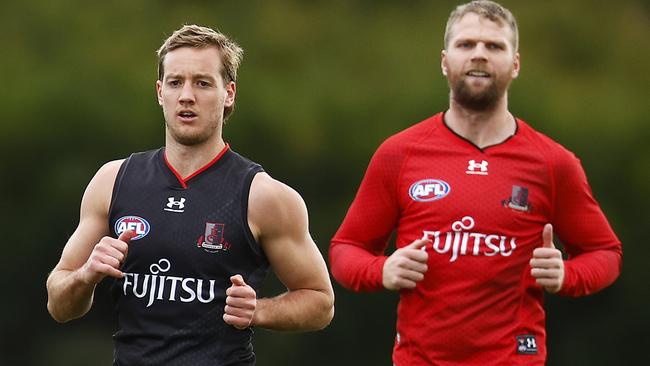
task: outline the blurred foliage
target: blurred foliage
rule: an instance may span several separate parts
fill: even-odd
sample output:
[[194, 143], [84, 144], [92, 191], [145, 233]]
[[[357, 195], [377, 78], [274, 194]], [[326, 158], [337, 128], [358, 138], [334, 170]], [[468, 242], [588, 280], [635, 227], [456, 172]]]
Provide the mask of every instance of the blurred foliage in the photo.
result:
[[[113, 322], [106, 285], [99, 286], [94, 309], [83, 319], [59, 326], [47, 315], [44, 282], [77, 222], [80, 199], [86, 184], [102, 163], [163, 144], [163, 118], [155, 100], [156, 50], [167, 35], [183, 24], [196, 23], [217, 28], [236, 39], [246, 51], [238, 83], [237, 109], [225, 128], [225, 136], [235, 150], [264, 165], [271, 175], [295, 187], [310, 207], [311, 231], [325, 257], [329, 240], [345, 214], [371, 155], [382, 139], [447, 107], [449, 90], [438, 69], [445, 20], [457, 1], [297, 1], [119, 1], [91, 2], [64, 0], [5, 2], [0, 17], [1, 67], [6, 88], [0, 93], [0, 167], [3, 208], [0, 213], [4, 236], [1, 283], [5, 299], [0, 303], [0, 365], [107, 365], [111, 363]], [[650, 257], [645, 230], [650, 221], [650, 147], [649, 108], [650, 8], [647, 1], [508, 1], [503, 1], [519, 19], [523, 71], [510, 90], [510, 110], [576, 153], [582, 160], [594, 192], [625, 246], [623, 276], [609, 289], [589, 298], [571, 299], [547, 296], [549, 365], [650, 365], [647, 354], [650, 301], [646, 260]], [[255, 343], [260, 365], [390, 365], [397, 296], [391, 293], [353, 294], [336, 285], [337, 313], [330, 327], [319, 333], [285, 334], [257, 329]], [[271, 277], [265, 290], [267, 296], [282, 289]]]

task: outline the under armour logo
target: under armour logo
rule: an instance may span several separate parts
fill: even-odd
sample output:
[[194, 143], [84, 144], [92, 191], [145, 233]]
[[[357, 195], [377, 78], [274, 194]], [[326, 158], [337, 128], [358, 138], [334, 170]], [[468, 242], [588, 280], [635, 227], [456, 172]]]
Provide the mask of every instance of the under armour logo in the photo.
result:
[[527, 338], [526, 341], [526, 346], [529, 348], [537, 348], [536, 341], [534, 338]]
[[168, 197], [168, 203], [167, 203], [165, 208], [164, 209], [165, 211], [176, 212], [184, 212], [185, 203], [186, 199], [185, 198], [181, 198], [177, 201], [175, 197]]
[[536, 342], [536, 339], [534, 335], [516, 335], [517, 343], [517, 353], [527, 355], [533, 355], [537, 354], [538, 350]]
[[474, 160], [469, 160], [467, 169], [466, 174], [487, 175], [488, 173], [488, 162], [484, 160], [483, 160], [479, 163], [478, 163]]

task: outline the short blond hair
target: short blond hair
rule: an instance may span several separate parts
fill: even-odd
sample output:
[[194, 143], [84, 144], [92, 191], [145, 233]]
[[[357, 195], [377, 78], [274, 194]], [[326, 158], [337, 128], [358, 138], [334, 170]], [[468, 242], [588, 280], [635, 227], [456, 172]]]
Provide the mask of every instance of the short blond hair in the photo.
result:
[[464, 16], [469, 13], [473, 13], [497, 23], [502, 24], [504, 23], [509, 26], [512, 31], [513, 36], [511, 41], [515, 52], [518, 50], [519, 37], [518, 36], [518, 29], [515, 17], [513, 15], [508, 9], [495, 2], [487, 0], [476, 0], [456, 7], [451, 13], [447, 21], [444, 39], [444, 46], [447, 50], [451, 36], [451, 27]]
[[[225, 83], [231, 82], [236, 82], [237, 76], [237, 71], [241, 63], [243, 56], [243, 49], [236, 43], [223, 34], [210, 28], [197, 25], [185, 25], [176, 31], [166, 39], [161, 47], [157, 50], [158, 60], [158, 80], [162, 81], [164, 76], [164, 64], [165, 56], [172, 51], [184, 47], [203, 48], [213, 46], [219, 50], [222, 66], [222, 71], [221, 75]], [[234, 106], [225, 108], [224, 113], [224, 120], [233, 112]]]

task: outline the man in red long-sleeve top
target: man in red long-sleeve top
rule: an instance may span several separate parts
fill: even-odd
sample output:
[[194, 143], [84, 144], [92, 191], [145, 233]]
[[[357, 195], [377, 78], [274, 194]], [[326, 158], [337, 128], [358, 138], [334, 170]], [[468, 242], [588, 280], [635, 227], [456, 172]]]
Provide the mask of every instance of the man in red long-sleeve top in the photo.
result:
[[[448, 20], [441, 66], [450, 86], [450, 105], [447, 111], [435, 115], [387, 139], [373, 156], [355, 199], [331, 244], [330, 253], [331, 270], [338, 283], [355, 291], [399, 290], [400, 298], [393, 361], [395, 366], [446, 365], [544, 365], [546, 358], [543, 291], [570, 296], [589, 295], [613, 283], [621, 271], [622, 246], [593, 196], [580, 162], [572, 153], [508, 112], [507, 89], [520, 70], [517, 25], [509, 10], [491, 1], [475, 1], [455, 8]], [[389, 257], [384, 254], [393, 229], [397, 231], [396, 250]], [[554, 233], [563, 242], [567, 260], [553, 243]]]

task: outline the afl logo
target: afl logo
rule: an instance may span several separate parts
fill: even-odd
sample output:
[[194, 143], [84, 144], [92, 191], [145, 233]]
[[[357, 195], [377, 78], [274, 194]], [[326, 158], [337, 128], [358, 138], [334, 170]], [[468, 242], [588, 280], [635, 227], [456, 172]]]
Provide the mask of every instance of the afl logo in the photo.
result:
[[449, 194], [450, 190], [450, 185], [444, 181], [436, 179], [425, 179], [414, 183], [409, 190], [409, 195], [414, 201], [423, 202], [427, 202], [437, 200], [443, 198]]
[[148, 234], [150, 230], [150, 225], [145, 219], [138, 216], [123, 216], [116, 221], [115, 226], [115, 231], [118, 236], [122, 233], [128, 230], [133, 230], [137, 235], [130, 240], [137, 240], [142, 238]]

